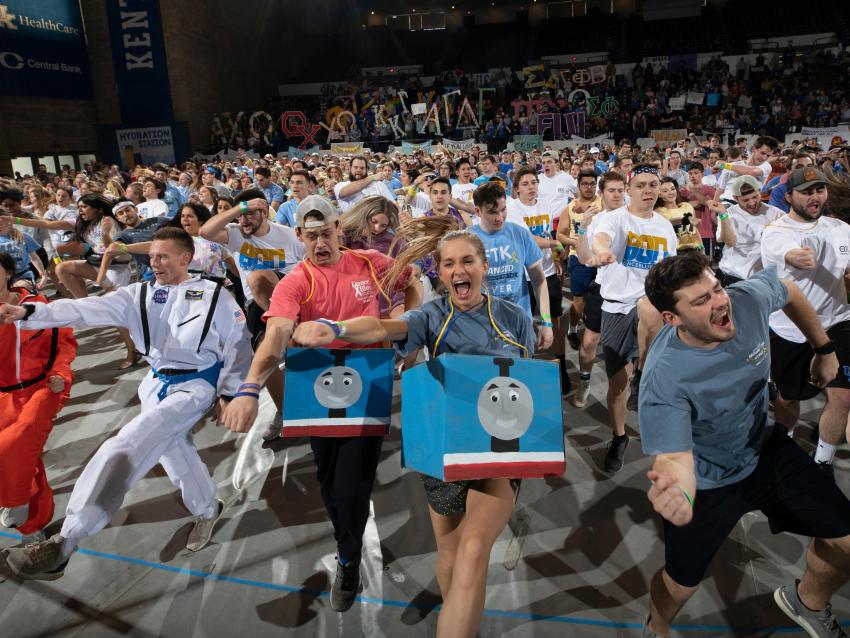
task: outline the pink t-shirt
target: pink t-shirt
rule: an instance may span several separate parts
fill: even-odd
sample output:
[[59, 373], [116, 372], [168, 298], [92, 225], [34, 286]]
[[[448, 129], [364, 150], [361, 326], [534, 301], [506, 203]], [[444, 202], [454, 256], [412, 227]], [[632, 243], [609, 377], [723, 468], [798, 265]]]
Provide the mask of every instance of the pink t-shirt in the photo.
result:
[[[392, 264], [392, 259], [374, 250], [347, 250], [342, 252], [340, 260], [332, 266], [317, 266], [306, 259], [302, 261], [277, 284], [271, 298], [269, 310], [262, 316], [265, 321], [270, 317], [285, 317], [301, 322], [324, 318], [336, 321], [365, 316], [380, 317], [379, 297], [380, 293], [375, 280], [379, 281]], [[399, 279], [394, 291], [384, 291], [392, 297], [392, 292], [406, 290], [413, 269], [407, 267]], [[363, 347], [336, 339], [326, 347], [333, 348]]]
[[[682, 189], [681, 194], [684, 199], [689, 201], [694, 208], [696, 215], [699, 219], [699, 230], [701, 238], [713, 238], [715, 234], [715, 228], [710, 211], [706, 205], [700, 205], [687, 189]], [[704, 196], [708, 198], [713, 198], [717, 190], [712, 187], [703, 184], [696, 189]], [[693, 186], [688, 185], [693, 191]]]

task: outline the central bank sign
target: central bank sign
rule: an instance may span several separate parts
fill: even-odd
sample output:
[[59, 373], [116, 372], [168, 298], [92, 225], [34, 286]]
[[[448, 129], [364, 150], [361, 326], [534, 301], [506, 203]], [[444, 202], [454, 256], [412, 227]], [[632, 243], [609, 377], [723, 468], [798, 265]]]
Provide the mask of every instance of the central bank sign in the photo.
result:
[[0, 0], [0, 94], [75, 99], [93, 99], [84, 29], [77, 0]]
[[140, 125], [173, 122], [173, 112], [159, 5], [159, 0], [107, 0], [107, 10], [116, 81], [123, 125]]

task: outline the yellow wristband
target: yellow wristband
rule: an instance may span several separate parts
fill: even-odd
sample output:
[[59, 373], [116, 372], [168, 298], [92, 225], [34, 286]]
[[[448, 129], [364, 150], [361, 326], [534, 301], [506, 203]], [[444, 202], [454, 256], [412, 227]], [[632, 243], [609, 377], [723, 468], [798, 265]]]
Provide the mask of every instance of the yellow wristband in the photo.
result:
[[414, 186], [410, 186], [407, 191], [408, 195], [415, 195], [416, 191], [416, 189]]
[[119, 246], [119, 250], [124, 253], [128, 252], [127, 251], [127, 245], [123, 243], [120, 243]]

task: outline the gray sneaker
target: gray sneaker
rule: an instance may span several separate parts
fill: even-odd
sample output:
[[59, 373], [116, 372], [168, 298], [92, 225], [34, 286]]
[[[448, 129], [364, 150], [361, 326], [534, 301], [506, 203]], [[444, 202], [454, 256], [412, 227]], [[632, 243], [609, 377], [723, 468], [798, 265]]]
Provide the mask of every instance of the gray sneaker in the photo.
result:
[[204, 548], [210, 541], [215, 526], [222, 516], [224, 509], [224, 502], [217, 498], [218, 511], [215, 516], [208, 519], [201, 517], [196, 518], [194, 525], [188, 536], [186, 547], [189, 551], [196, 552]]
[[62, 536], [54, 535], [50, 539], [25, 545], [21, 547], [10, 547], [0, 554], [0, 567], [23, 580], [56, 580], [64, 575], [64, 570], [69, 560], [62, 552]]
[[360, 560], [350, 562], [344, 566], [337, 560], [337, 570], [334, 583], [333, 583], [330, 594], [330, 602], [333, 610], [339, 612], [344, 612], [351, 608], [359, 592], [362, 590], [360, 578]]
[[656, 634], [650, 629], [648, 625], [648, 620], [646, 625], [644, 625], [642, 634], [640, 638], [663, 638]]
[[778, 606], [788, 617], [805, 630], [808, 635], [813, 638], [847, 638], [847, 634], [841, 627], [832, 612], [830, 603], [824, 610], [818, 612], [812, 611], [805, 607], [800, 600], [797, 588], [800, 580], [796, 580], [794, 583], [783, 585], [774, 592], [774, 598]]
[[38, 530], [30, 534], [26, 534], [22, 535], [21, 545], [25, 545], [44, 541], [46, 538], [45, 534], [42, 530]]
[[9, 508], [2, 507], [4, 508], [0, 508], [0, 526], [7, 528], [11, 528], [15, 527], [15, 522], [12, 515], [12, 510]]

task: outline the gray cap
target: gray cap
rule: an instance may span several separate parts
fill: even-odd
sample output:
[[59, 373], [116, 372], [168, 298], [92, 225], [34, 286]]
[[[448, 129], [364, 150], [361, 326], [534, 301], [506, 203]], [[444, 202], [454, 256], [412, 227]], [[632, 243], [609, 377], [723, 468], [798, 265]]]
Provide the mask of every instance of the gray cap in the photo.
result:
[[754, 191], [759, 192], [761, 189], [761, 184], [754, 176], [748, 175], [741, 175], [732, 182], [731, 189], [733, 196], [741, 196], [743, 190], [750, 192]]
[[[296, 222], [296, 226], [300, 228], [316, 228], [331, 224], [338, 220], [338, 212], [331, 202], [327, 199], [318, 195], [310, 195], [303, 200], [298, 206], [295, 213]], [[309, 213], [320, 214], [323, 218], [321, 221], [316, 219], [304, 220]]]

